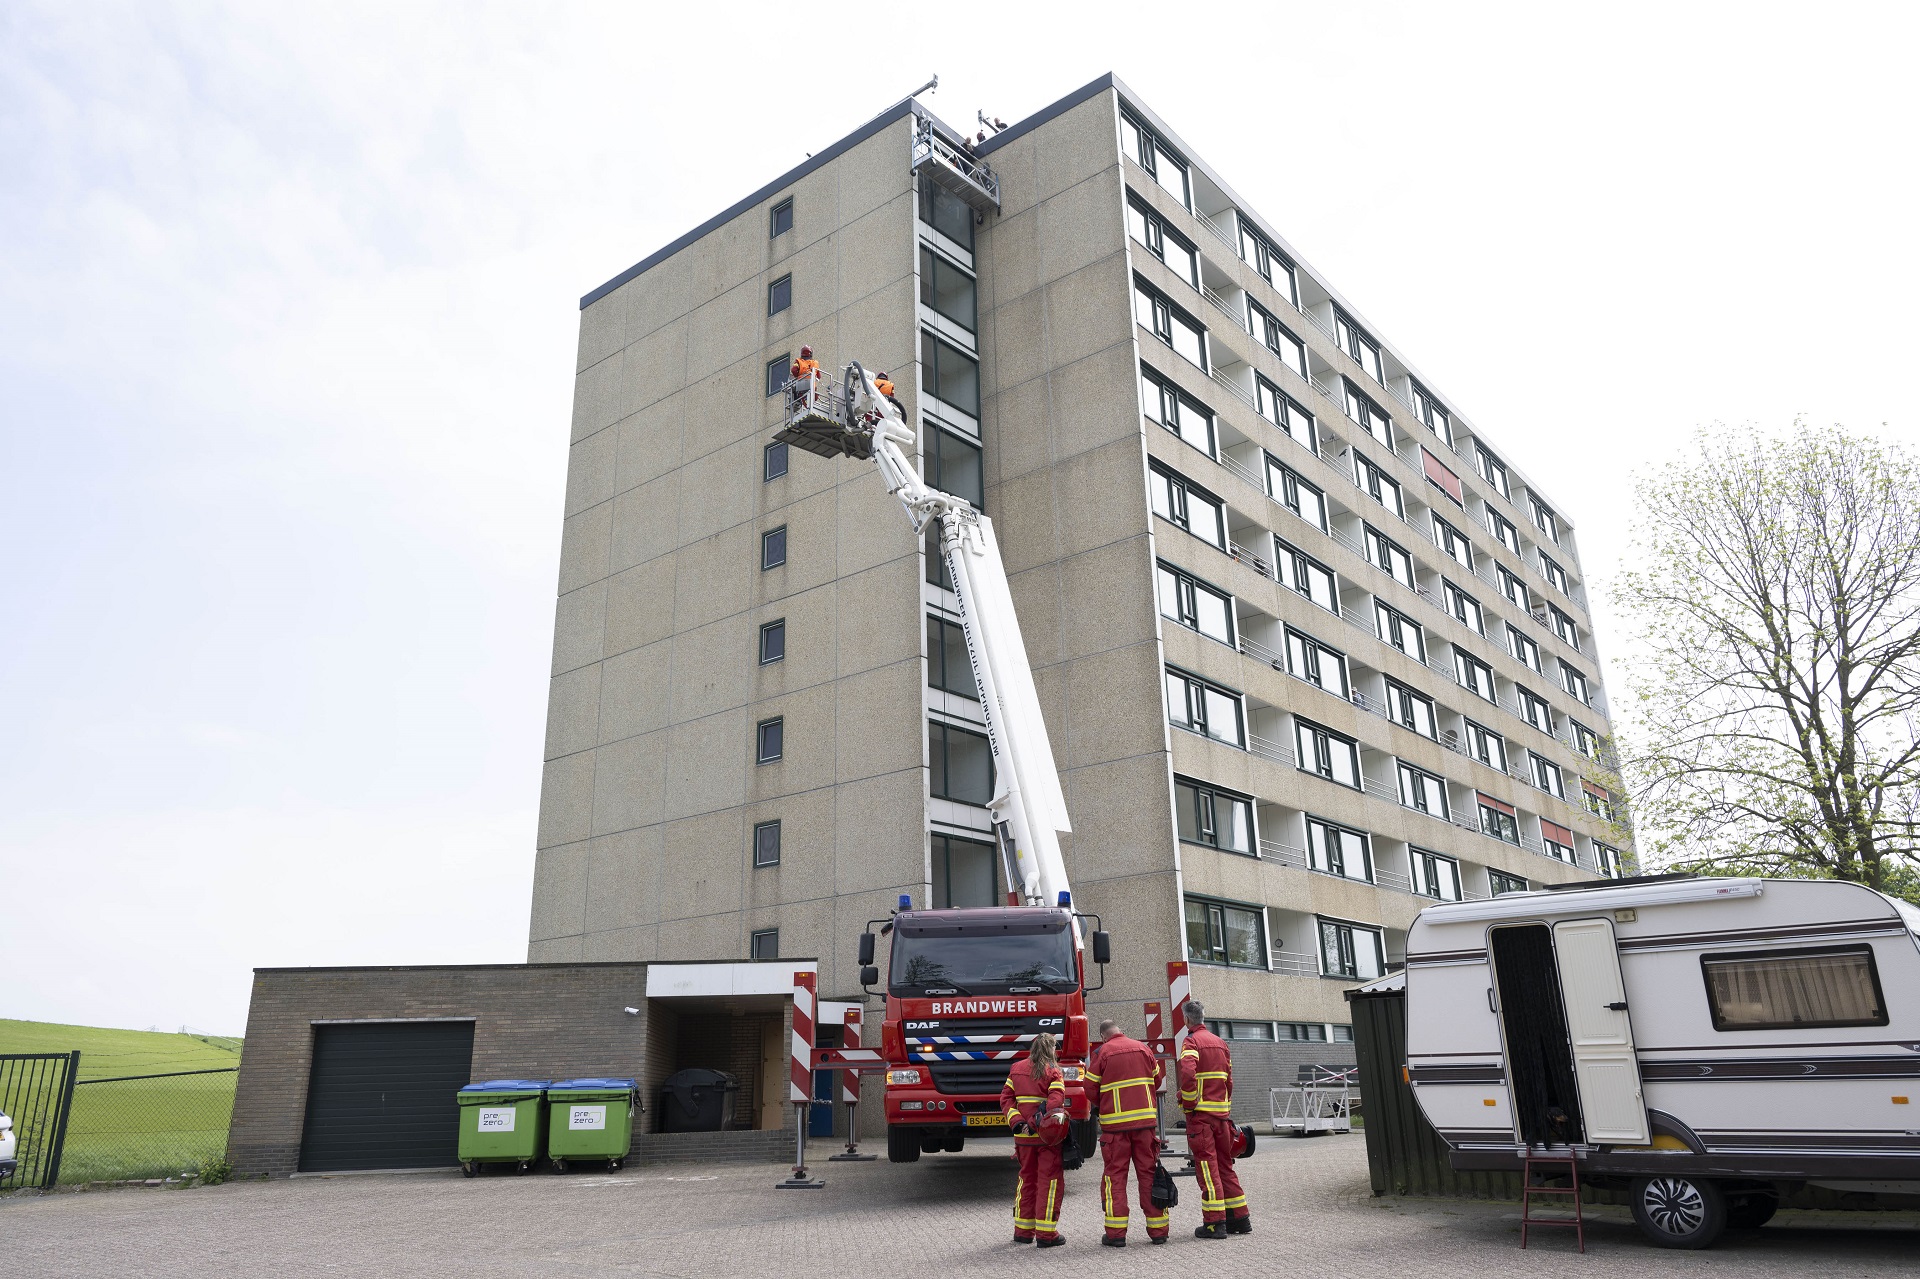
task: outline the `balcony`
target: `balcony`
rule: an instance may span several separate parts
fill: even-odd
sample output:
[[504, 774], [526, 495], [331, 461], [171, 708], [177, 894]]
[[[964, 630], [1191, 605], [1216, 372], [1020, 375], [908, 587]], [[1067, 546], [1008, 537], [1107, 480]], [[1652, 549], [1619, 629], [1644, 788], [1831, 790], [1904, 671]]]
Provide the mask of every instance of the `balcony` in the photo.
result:
[[913, 172], [930, 179], [956, 196], [982, 216], [988, 211], [999, 212], [1000, 192], [998, 177], [986, 163], [954, 145], [934, 130], [930, 122], [922, 119], [916, 132], [912, 150]]

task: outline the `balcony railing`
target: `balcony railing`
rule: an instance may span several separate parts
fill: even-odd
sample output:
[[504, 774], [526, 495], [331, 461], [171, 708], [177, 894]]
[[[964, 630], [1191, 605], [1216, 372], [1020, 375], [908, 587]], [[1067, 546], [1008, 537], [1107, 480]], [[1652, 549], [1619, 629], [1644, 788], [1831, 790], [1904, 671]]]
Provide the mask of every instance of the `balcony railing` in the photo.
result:
[[1250, 752], [1288, 767], [1294, 767], [1296, 762], [1293, 750], [1286, 743], [1250, 733], [1248, 737]]
[[1315, 977], [1320, 975], [1318, 961], [1314, 956], [1282, 951], [1275, 951], [1270, 953], [1270, 971], [1290, 975]]

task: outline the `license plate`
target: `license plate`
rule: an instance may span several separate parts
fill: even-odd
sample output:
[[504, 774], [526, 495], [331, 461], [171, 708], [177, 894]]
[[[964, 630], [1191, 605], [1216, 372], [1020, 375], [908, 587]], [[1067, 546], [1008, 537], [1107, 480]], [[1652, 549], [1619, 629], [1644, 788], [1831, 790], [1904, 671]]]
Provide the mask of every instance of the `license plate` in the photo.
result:
[[1007, 1120], [1003, 1114], [993, 1113], [995, 1114], [971, 1114], [967, 1116], [965, 1126], [978, 1127], [1007, 1126]]

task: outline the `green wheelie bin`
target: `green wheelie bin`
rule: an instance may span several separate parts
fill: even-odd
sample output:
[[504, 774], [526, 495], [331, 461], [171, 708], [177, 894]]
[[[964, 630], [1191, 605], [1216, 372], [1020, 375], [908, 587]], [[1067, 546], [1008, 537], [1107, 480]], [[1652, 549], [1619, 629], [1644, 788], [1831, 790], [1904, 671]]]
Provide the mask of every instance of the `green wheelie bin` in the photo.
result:
[[460, 1112], [458, 1155], [464, 1175], [473, 1177], [483, 1164], [511, 1164], [524, 1173], [540, 1158], [545, 1130], [542, 1111], [548, 1081], [508, 1079], [474, 1083], [461, 1088], [457, 1095]]
[[570, 1162], [578, 1160], [605, 1160], [610, 1170], [619, 1169], [630, 1151], [634, 1116], [638, 1108], [636, 1080], [630, 1078], [585, 1078], [551, 1082], [547, 1091], [549, 1103], [547, 1146], [554, 1172], [564, 1172]]

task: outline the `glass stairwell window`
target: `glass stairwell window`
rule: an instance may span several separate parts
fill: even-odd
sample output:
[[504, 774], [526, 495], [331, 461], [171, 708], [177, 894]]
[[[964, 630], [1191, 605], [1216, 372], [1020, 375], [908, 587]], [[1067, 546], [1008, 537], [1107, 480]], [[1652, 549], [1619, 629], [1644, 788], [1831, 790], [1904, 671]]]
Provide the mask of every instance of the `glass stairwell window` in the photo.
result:
[[922, 304], [970, 334], [976, 331], [977, 324], [977, 285], [973, 276], [923, 244], [920, 249], [920, 300]]

